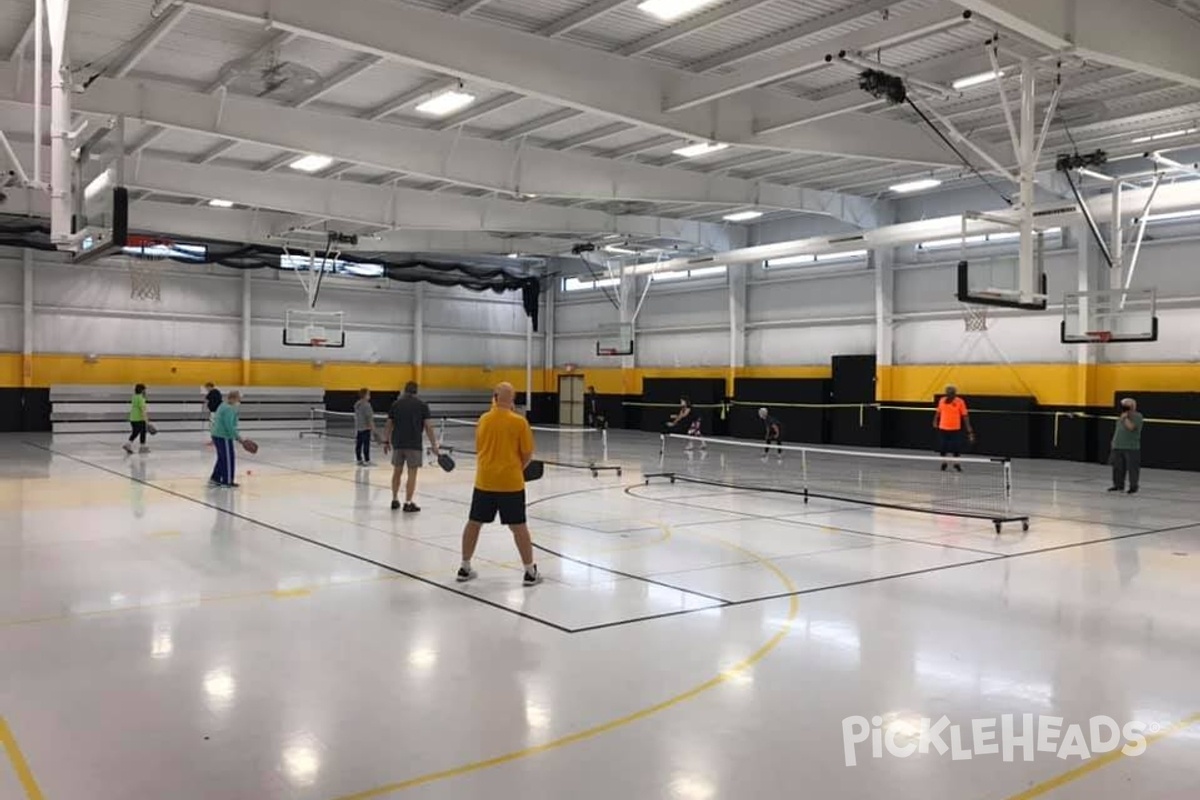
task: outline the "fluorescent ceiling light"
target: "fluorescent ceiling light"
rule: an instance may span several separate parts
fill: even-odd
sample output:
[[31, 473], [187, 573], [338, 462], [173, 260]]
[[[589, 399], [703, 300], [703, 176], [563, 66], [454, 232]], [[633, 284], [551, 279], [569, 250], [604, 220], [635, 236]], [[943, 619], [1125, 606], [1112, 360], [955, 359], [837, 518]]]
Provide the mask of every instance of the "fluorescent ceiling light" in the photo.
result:
[[637, 5], [640, 10], [663, 21], [672, 21], [708, 5], [714, 4], [715, 0], [645, 0]]
[[609, 287], [619, 285], [620, 282], [620, 278], [613, 277], [615, 278], [604, 278], [596, 280], [594, 284], [596, 288]]
[[474, 102], [476, 98], [471, 94], [455, 90], [447, 90], [432, 97], [416, 106], [415, 110], [420, 113], [431, 116], [444, 117], [461, 110]]
[[767, 268], [792, 266], [802, 264], [809, 264], [815, 262], [815, 256], [811, 254], [803, 254], [778, 258], [776, 259], [769, 259], [767, 262]]
[[1198, 129], [1194, 128], [1183, 129], [1133, 138], [1132, 143], [1138, 144], [1155, 141], [1180, 137], [1196, 133]]
[[232, 201], [214, 198], [208, 201], [209, 206], [217, 208], [232, 208], [234, 204]]
[[289, 167], [296, 170], [308, 173], [316, 172], [326, 168], [333, 163], [333, 159], [327, 156], [311, 154], [302, 157], [290, 163]]
[[381, 264], [348, 262], [344, 262], [341, 266], [343, 273], [357, 277], [372, 278], [384, 277], [385, 272], [385, 267]]
[[694, 269], [690, 270], [690, 277], [695, 278], [712, 277], [725, 274], [726, 270], [726, 265]]
[[729, 214], [723, 217], [724, 221], [737, 222], [748, 221], [763, 216], [763, 212], [759, 211], [748, 210]]
[[815, 261], [822, 262], [863, 259], [868, 256], [868, 250], [855, 250], [832, 253], [826, 253], [817, 255]]
[[1164, 213], [1160, 214], [1152, 214], [1147, 216], [1147, 221], [1152, 222], [1192, 219], [1200, 216], [1200, 209]]
[[685, 146], [674, 150], [673, 154], [686, 158], [694, 158], [703, 156], [728, 148], [728, 144], [716, 142], [701, 142]]
[[518, 253], [514, 252], [513, 253], [509, 253], [507, 254], [507, 258], [512, 259], [517, 259], [520, 257]]
[[[972, 87], [992, 80], [997, 77], [996, 71], [989, 71], [964, 77], [954, 81], [951, 86], [956, 90], [960, 90]], [[999, 76], [1004, 78], [1004, 72], [1000, 71]]]
[[932, 178], [925, 178], [902, 183], [890, 186], [888, 190], [899, 193], [906, 193], [919, 191], [934, 188], [941, 185], [942, 181]]
[[612, 254], [623, 255], [636, 255], [637, 251], [611, 244], [603, 246], [605, 251]]

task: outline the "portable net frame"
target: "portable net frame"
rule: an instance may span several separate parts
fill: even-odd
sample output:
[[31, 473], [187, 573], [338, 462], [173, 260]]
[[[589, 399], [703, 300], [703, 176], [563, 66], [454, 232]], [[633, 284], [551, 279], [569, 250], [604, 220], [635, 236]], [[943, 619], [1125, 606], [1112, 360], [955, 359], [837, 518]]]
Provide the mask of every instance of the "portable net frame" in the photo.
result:
[[[618, 476], [622, 476], [622, 466], [608, 463], [608, 430], [588, 427], [552, 426], [532, 426], [535, 439], [535, 458], [548, 466], [589, 471], [593, 477], [598, 477], [601, 472], [613, 472]], [[475, 454], [475, 433], [478, 421], [452, 418], [439, 418], [438, 426], [440, 447], [454, 453]]]
[[[646, 484], [654, 477], [744, 490], [796, 495], [807, 503], [811, 497], [929, 514], [989, 520], [1000, 534], [1004, 523], [1018, 523], [1028, 531], [1029, 517], [1013, 510], [1013, 473], [1010, 459], [972, 456], [948, 457], [795, 445], [771, 445], [767, 454], [765, 443], [665, 434], [661, 441], [660, 472], [645, 475]], [[694, 446], [704, 444], [703, 452]]]

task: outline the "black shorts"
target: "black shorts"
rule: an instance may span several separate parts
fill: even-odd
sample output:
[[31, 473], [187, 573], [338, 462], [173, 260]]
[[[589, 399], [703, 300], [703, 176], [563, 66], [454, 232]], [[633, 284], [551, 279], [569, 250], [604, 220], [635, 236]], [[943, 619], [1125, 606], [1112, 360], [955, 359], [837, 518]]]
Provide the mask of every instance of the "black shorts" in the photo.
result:
[[469, 516], [470, 521], [481, 523], [489, 523], [494, 522], [498, 512], [501, 523], [505, 525], [518, 525], [526, 523], [525, 490], [517, 492], [491, 492], [476, 488], [473, 493]]
[[953, 431], [939, 430], [939, 452], [943, 455], [950, 453], [957, 455], [962, 453], [963, 447], [964, 439], [962, 430]]

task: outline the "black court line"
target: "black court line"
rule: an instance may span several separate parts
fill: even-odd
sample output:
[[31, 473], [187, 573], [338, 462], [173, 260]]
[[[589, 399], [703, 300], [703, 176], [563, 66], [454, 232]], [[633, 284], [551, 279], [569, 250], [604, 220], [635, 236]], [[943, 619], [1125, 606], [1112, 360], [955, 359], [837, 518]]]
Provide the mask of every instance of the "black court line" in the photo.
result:
[[216, 511], [266, 529], [379, 568], [424, 584], [568, 634], [576, 633], [577, 629], [572, 629], [464, 591], [453, 588], [394, 566], [254, 518], [207, 501], [197, 499], [188, 495], [89, 461], [44, 445], [26, 441], [26, 445], [127, 480]]
[[[851, 588], [967, 567], [1072, 549], [1126, 539], [1143, 537], [1200, 527], [1200, 522], [1191, 524], [1125, 534], [1107, 538], [1054, 546], [1020, 553], [1004, 554], [957, 563], [941, 565], [898, 573], [877, 576], [834, 584], [731, 601], [725, 609], [847, 588]], [[691, 614], [710, 609], [687, 609], [656, 615], [648, 615], [621, 621], [599, 624], [576, 629], [575, 633], [583, 633], [626, 625]]]
[[[643, 576], [600, 565], [563, 554], [534, 542], [533, 548], [549, 555], [603, 572], [695, 596], [723, 605], [731, 602], [723, 598], [686, 589]], [[594, 486], [543, 497], [527, 502], [527, 508], [544, 502], [574, 495], [623, 488], [619, 485]], [[258, 460], [258, 462], [293, 472], [317, 476], [348, 483], [357, 484], [355, 480], [339, 475], [300, 469], [273, 462]], [[608, 534], [612, 532], [595, 529], [579, 523], [565, 522], [529, 515], [532, 519], [553, 524], [567, 525], [600, 534]], [[434, 494], [426, 493], [430, 497], [446, 502], [468, 507], [467, 502]], [[653, 528], [648, 527], [631, 530], [647, 530]], [[704, 524], [719, 524], [718, 520]]]

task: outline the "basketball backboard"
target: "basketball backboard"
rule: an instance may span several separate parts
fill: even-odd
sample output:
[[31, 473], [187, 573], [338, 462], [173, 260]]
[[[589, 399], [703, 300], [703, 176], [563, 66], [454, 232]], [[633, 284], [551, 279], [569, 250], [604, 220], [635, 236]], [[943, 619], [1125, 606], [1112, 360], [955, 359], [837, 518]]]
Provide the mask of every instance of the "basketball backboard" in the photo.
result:
[[319, 311], [308, 309], [288, 309], [285, 313], [285, 325], [283, 331], [283, 345], [288, 347], [345, 348], [344, 311]]
[[617, 323], [599, 326], [595, 352], [597, 356], [616, 357], [634, 355], [634, 332], [632, 323]]
[[1156, 341], [1158, 337], [1158, 322], [1156, 314], [1156, 294], [1154, 289], [1116, 289], [1079, 293], [1069, 293], [1064, 296], [1061, 341], [1065, 343], [1111, 343]]

